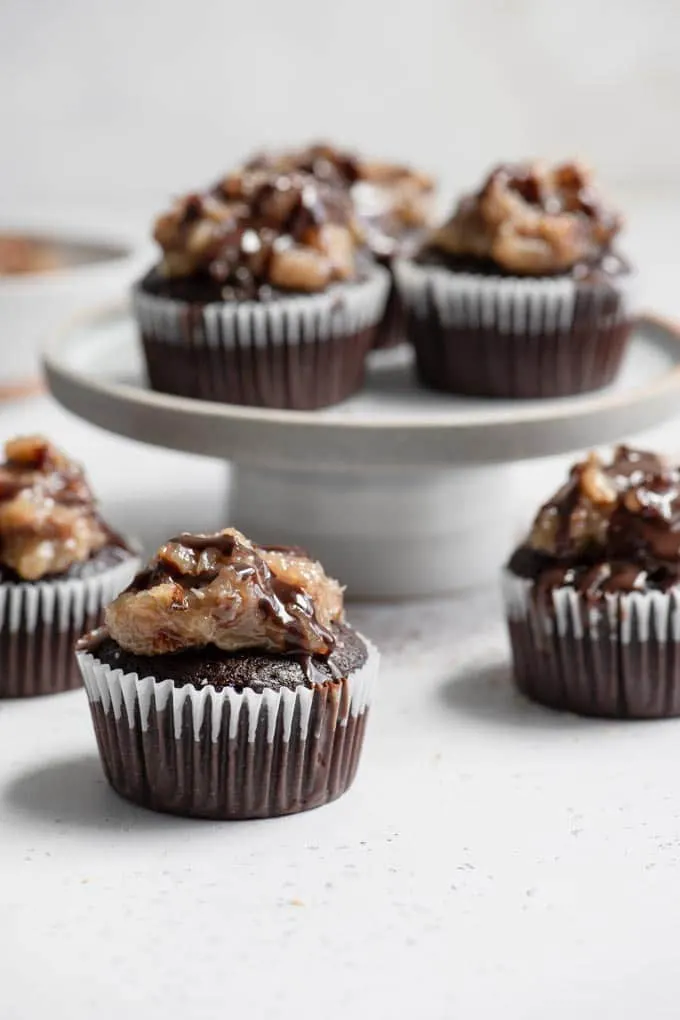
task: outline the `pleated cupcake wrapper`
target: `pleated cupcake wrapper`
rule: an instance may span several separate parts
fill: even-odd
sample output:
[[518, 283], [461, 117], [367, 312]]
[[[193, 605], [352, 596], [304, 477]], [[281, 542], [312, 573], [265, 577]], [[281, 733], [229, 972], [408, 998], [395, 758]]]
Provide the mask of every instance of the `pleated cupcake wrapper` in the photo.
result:
[[531, 336], [568, 332], [572, 328], [580, 301], [587, 292], [591, 314], [606, 327], [630, 317], [634, 297], [635, 277], [630, 273], [611, 278], [611, 283], [584, 283], [571, 278], [559, 277], [526, 278], [516, 277], [495, 277], [452, 271], [442, 267], [421, 266], [408, 260], [399, 260], [393, 268], [403, 299], [416, 315], [425, 318], [434, 306], [443, 325], [448, 327], [491, 329], [503, 334], [519, 334]]
[[388, 270], [374, 266], [369, 277], [360, 282], [338, 285], [321, 294], [280, 298], [267, 302], [242, 301], [195, 305], [155, 296], [138, 289], [134, 297], [134, 310], [140, 326], [150, 384], [155, 390], [201, 399], [255, 406], [307, 410], [332, 405], [355, 393], [363, 383], [365, 359], [374, 342], [375, 332], [385, 307], [390, 281]]
[[680, 587], [665, 592], [655, 591], [608, 594], [595, 601], [567, 586], [536, 594], [535, 583], [504, 571], [503, 590], [513, 654], [515, 679], [520, 690], [538, 702], [584, 714], [626, 718], [661, 718], [680, 714]]
[[429, 387], [463, 395], [499, 398], [551, 398], [590, 391], [610, 383], [618, 372], [630, 331], [633, 281], [629, 275], [613, 278], [610, 283], [586, 283], [567, 278], [506, 278], [454, 272], [440, 267], [425, 267], [402, 259], [394, 268], [406, 315], [407, 334], [415, 347], [418, 376]]
[[131, 557], [90, 577], [29, 583], [0, 584], [0, 697], [22, 697], [59, 692], [80, 686], [81, 680], [74, 653], [75, 642], [83, 633], [100, 625], [104, 609], [131, 580], [139, 566], [139, 558]]
[[314, 685], [257, 692], [251, 689], [178, 686], [170, 679], [114, 670], [87, 651], [77, 654], [89, 700], [104, 771], [115, 790], [132, 800], [156, 810], [212, 818], [268, 817], [318, 806], [344, 793], [354, 777], [363, 740], [364, 727], [378, 671], [379, 653], [367, 640], [368, 660], [347, 678]]
[[268, 302], [254, 301], [233, 301], [194, 306], [136, 289], [133, 296], [134, 311], [143, 333], [167, 343], [184, 344], [189, 338], [193, 344], [214, 347], [233, 347], [253, 345], [259, 347], [310, 343], [358, 333], [375, 325], [381, 317], [389, 288], [389, 273], [381, 267], [374, 267], [367, 279], [357, 282], [337, 285], [324, 293], [277, 298]]

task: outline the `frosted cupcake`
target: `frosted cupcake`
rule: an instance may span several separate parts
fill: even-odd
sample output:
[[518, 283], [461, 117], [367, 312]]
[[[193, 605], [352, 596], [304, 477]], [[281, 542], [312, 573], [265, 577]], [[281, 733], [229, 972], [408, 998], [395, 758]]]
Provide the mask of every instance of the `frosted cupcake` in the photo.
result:
[[200, 399], [268, 407], [307, 410], [334, 404], [357, 392], [363, 382], [365, 358], [383, 314], [390, 278], [383, 268], [362, 257], [362, 236], [349, 198], [344, 191], [304, 173], [279, 173], [264, 169], [234, 172], [209, 191], [184, 197], [156, 222], [154, 235], [162, 250], [162, 260], [135, 288], [134, 307], [140, 328], [150, 383], [155, 390]]
[[376, 334], [376, 347], [390, 346], [405, 340], [405, 324], [403, 311], [392, 273], [394, 259], [413, 255], [434, 223], [435, 183], [430, 175], [406, 165], [366, 159], [353, 152], [345, 151], [323, 142], [303, 148], [261, 154], [253, 158], [246, 166], [277, 169], [281, 172], [304, 171], [333, 186], [338, 186], [348, 191], [364, 233], [365, 242], [375, 260], [391, 272], [390, 290], [384, 313]]
[[211, 535], [182, 535], [166, 543], [128, 589], [106, 611], [106, 629], [82, 640], [78, 653], [105, 773], [116, 792], [140, 804], [159, 811], [218, 819], [269, 817], [317, 807], [345, 793], [356, 773], [379, 659], [376, 649], [344, 622], [342, 588], [300, 550], [255, 546], [233, 528]]
[[553, 707], [590, 715], [630, 718], [658, 718], [680, 715], [680, 471], [653, 454], [619, 447], [608, 465], [594, 455], [573, 467], [567, 482], [539, 512], [527, 539], [513, 554], [504, 575], [504, 592], [512, 645], [515, 680], [520, 690], [535, 700]]
[[16, 438], [5, 444], [6, 461], [0, 465], [0, 698], [30, 696], [64, 691], [80, 685], [80, 676], [73, 652], [75, 642], [84, 632], [101, 624], [104, 606], [127, 585], [138, 566], [138, 559], [125, 542], [102, 520], [82, 470], [42, 436]]
[[589, 173], [576, 163], [550, 167], [538, 163], [496, 167], [478, 191], [461, 199], [451, 219], [434, 233], [415, 259], [400, 261], [396, 268], [398, 287], [408, 312], [408, 335], [415, 348], [418, 376], [426, 386], [458, 394], [503, 398], [551, 398], [593, 390], [612, 382], [619, 369], [631, 330], [630, 265], [613, 249], [623, 222], [596, 194]]

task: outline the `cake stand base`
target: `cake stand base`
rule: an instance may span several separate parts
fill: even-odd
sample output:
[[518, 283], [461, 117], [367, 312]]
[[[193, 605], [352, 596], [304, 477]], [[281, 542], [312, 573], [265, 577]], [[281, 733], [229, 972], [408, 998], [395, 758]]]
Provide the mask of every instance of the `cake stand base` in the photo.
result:
[[255, 540], [303, 546], [347, 586], [349, 597], [383, 599], [434, 596], [482, 584], [498, 578], [499, 568], [528, 525], [537, 504], [550, 494], [550, 466], [555, 462], [554, 488], [563, 477], [565, 457], [530, 462], [420, 470], [331, 471], [319, 468], [275, 470], [239, 465], [232, 466], [227, 519]]

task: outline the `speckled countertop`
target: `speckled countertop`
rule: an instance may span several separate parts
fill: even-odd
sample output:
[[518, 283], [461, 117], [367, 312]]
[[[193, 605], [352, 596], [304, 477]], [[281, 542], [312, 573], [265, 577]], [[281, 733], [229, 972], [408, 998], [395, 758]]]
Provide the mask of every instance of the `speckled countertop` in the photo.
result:
[[[0, 1017], [12, 1020], [64, 1015], [73, 1020], [118, 1020], [119, 1016], [211, 1019], [233, 1012], [253, 1018], [403, 1017], [530, 1020], [600, 1017], [603, 1007], [618, 1020], [678, 1016], [675, 976], [680, 920], [674, 906], [680, 887], [680, 722], [620, 725], [556, 715], [524, 703], [509, 687], [505, 637], [493, 591], [446, 601], [353, 607], [353, 620], [384, 649], [384, 669], [357, 784], [346, 798], [316, 812], [275, 821], [232, 824], [193, 822], [154, 815], [119, 801], [102, 779], [84, 695], [80, 691], [34, 702], [0, 702]], [[85, 460], [113, 520], [151, 540], [180, 526], [211, 527], [219, 521], [223, 493], [222, 470], [215, 462], [152, 450], [105, 435], [78, 423], [45, 400], [0, 410], [2, 434], [39, 425]]]

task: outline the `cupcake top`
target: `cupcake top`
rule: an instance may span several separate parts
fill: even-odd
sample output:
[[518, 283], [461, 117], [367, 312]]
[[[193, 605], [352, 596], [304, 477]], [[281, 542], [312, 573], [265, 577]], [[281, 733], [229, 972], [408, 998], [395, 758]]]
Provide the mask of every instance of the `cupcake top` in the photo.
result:
[[5, 444], [5, 462], [0, 465], [0, 565], [17, 575], [20, 580], [33, 581], [49, 575], [63, 574], [76, 564], [85, 562], [107, 545], [122, 543], [99, 517], [95, 500], [81, 467], [68, 458], [41, 435], [14, 438]]
[[541, 162], [496, 166], [477, 192], [464, 196], [459, 202], [452, 217], [431, 235], [427, 248], [458, 258], [479, 260], [506, 272], [518, 275], [546, 275], [566, 272], [582, 264], [589, 266], [599, 264], [610, 250], [612, 243], [622, 226], [621, 216], [603, 203], [593, 186], [591, 173], [583, 166], [575, 162], [552, 166]]
[[256, 546], [234, 528], [208, 535], [183, 534], [165, 543], [127, 589], [107, 608], [106, 629], [122, 649], [139, 655], [156, 656], [210, 646], [229, 652], [251, 649], [276, 653], [297, 652], [327, 657], [335, 647], [334, 627], [343, 621], [343, 599], [341, 586], [325, 574], [322, 567], [297, 548]]
[[274, 290], [311, 293], [322, 291], [333, 283], [355, 279], [358, 275], [356, 256], [362, 241], [350, 199], [342, 189], [303, 171], [280, 172], [269, 167], [234, 172], [208, 191], [190, 194], [177, 200], [169, 211], [157, 218], [153, 234], [164, 254], [158, 271], [164, 278], [204, 278], [219, 287], [222, 299], [265, 297]]
[[365, 231], [367, 243], [376, 256], [390, 257], [412, 236], [431, 225], [435, 187], [433, 177], [405, 165], [364, 159], [353, 152], [342, 150], [326, 143], [316, 143], [303, 148], [258, 154], [246, 164], [246, 168], [266, 168], [282, 172], [304, 171], [312, 174], [317, 179], [348, 190]]
[[619, 446], [610, 463], [605, 463], [594, 453], [572, 467], [568, 481], [540, 510], [526, 540], [513, 555], [508, 567], [515, 573], [539, 581], [545, 587], [572, 585], [594, 597], [607, 592], [643, 590], [649, 587], [664, 589], [680, 580], [680, 471], [655, 454]]

